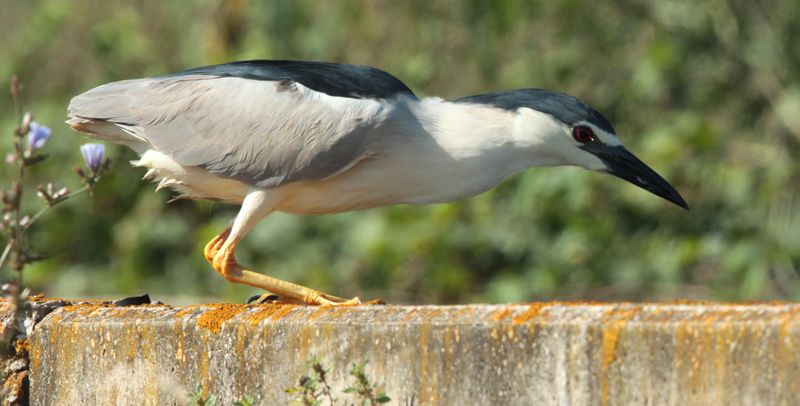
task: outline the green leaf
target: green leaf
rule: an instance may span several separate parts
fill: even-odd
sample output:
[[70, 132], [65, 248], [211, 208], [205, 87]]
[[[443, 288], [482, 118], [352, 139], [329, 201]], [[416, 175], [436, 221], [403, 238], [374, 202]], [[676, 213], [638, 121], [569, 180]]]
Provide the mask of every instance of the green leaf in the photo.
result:
[[358, 391], [358, 388], [354, 387], [349, 387], [343, 390], [344, 393], [353, 393]]
[[384, 394], [380, 394], [376, 399], [377, 402], [380, 403], [386, 403], [390, 401], [392, 399]]

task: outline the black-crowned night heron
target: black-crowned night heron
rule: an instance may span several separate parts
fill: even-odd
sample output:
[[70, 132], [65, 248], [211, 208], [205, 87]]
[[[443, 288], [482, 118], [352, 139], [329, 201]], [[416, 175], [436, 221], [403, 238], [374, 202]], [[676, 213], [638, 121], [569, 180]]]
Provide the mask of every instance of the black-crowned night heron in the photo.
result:
[[613, 174], [682, 207], [689, 209], [677, 190], [623, 147], [608, 120], [581, 100], [552, 90], [526, 89], [499, 92], [446, 101], [439, 98], [418, 99], [406, 85], [389, 73], [370, 67], [329, 63], [286, 61], [244, 61], [193, 69], [171, 75], [108, 83], [74, 98], [68, 109], [71, 127], [95, 138], [129, 146], [142, 157], [133, 165], [149, 168], [145, 178], [151, 177], [181, 194], [179, 198], [214, 200], [243, 205], [230, 226], [205, 247], [205, 257], [226, 280], [254, 286], [281, 296], [311, 304], [330, 305], [359, 303], [358, 298], [346, 300], [251, 271], [235, 261], [234, 251], [241, 240], [259, 220], [276, 210], [295, 214], [328, 214], [399, 204], [424, 204], [453, 202], [488, 191], [511, 174], [533, 167], [571, 165]]

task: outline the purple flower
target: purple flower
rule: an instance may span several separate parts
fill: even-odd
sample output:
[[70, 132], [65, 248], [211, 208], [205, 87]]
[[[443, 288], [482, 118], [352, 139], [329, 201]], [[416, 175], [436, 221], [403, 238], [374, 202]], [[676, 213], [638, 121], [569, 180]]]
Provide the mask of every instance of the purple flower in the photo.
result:
[[104, 153], [104, 145], [100, 144], [91, 143], [89, 144], [85, 144], [80, 147], [83, 156], [87, 166], [93, 172], [97, 172], [100, 168], [102, 164], [102, 160]]
[[30, 122], [29, 127], [29, 131], [27, 140], [30, 150], [34, 152], [42, 148], [51, 135], [52, 131], [47, 126], [41, 125], [35, 122]]

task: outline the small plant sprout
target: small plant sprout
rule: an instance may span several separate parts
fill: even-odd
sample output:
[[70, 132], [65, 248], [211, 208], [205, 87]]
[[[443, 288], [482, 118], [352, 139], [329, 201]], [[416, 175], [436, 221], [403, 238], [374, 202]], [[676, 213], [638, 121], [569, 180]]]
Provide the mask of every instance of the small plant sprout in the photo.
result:
[[[298, 396], [289, 403], [296, 406], [333, 406], [339, 404], [339, 399], [333, 397], [333, 390], [330, 385], [332, 364], [327, 364], [318, 356], [312, 354], [302, 367], [310, 370], [310, 374], [301, 376], [291, 388], [283, 389], [287, 394]], [[374, 383], [370, 381], [365, 372], [368, 360], [364, 360], [359, 364], [354, 364], [349, 372], [350, 376], [355, 377], [356, 381], [352, 387], [347, 388], [342, 392], [355, 395], [360, 401], [360, 406], [375, 406], [392, 401], [381, 388], [383, 385], [382, 380]], [[204, 396], [203, 386], [199, 385], [194, 391], [188, 394], [190, 400], [185, 406], [213, 406], [217, 399], [214, 395]], [[232, 404], [236, 406], [254, 406], [254, 396], [249, 395]], [[413, 405], [413, 396], [410, 404]]]
[[309, 375], [300, 377], [297, 382], [296, 387], [284, 389], [284, 391], [290, 394], [299, 394], [299, 397], [289, 404], [299, 406], [321, 406], [324, 400], [328, 400], [328, 405], [333, 405], [338, 401], [332, 397], [332, 391], [327, 381], [332, 365], [324, 365], [321, 357], [312, 354], [304, 366], [313, 372]]
[[365, 371], [368, 360], [364, 359], [360, 365], [354, 363], [349, 373], [349, 374], [357, 379], [355, 385], [344, 390], [345, 393], [356, 393], [362, 397], [361, 406], [373, 406], [389, 402], [391, 399], [380, 389], [383, 385], [382, 379], [374, 383], [370, 382], [365, 373]]
[[[311, 374], [300, 377], [294, 387], [283, 390], [290, 394], [296, 394], [300, 396], [292, 401], [290, 405], [301, 406], [321, 406], [325, 404], [331, 406], [338, 404], [338, 399], [333, 397], [333, 391], [329, 383], [330, 373], [333, 368], [332, 365], [325, 365], [319, 356], [312, 355], [303, 367], [311, 370]], [[342, 392], [349, 394], [354, 394], [360, 398], [362, 406], [373, 406], [389, 402], [391, 399], [380, 389], [383, 385], [382, 380], [372, 384], [364, 372], [368, 361], [364, 360], [361, 364], [354, 364], [349, 374], [357, 379], [355, 384]]]
[[186, 395], [191, 399], [186, 404], [186, 406], [214, 406], [216, 403], [216, 395], [211, 395], [207, 397], [203, 395], [204, 390], [202, 384], [197, 386], [195, 390]]
[[233, 406], [257, 406], [254, 404], [255, 400], [255, 399], [253, 395], [249, 395], [238, 401], [233, 403]]

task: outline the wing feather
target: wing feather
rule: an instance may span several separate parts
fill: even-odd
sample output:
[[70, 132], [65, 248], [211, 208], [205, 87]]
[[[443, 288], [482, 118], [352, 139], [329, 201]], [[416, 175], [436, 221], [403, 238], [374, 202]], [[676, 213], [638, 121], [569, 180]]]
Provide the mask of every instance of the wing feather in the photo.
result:
[[[177, 75], [117, 82], [101, 86], [73, 99], [69, 108], [73, 128], [89, 133], [94, 137], [131, 146], [141, 154], [150, 148], [169, 156], [180, 165], [202, 167], [218, 177], [231, 178], [256, 187], [272, 187], [302, 180], [319, 180], [335, 175], [367, 156], [376, 130], [390, 115], [386, 101], [326, 95], [294, 82], [288, 85], [286, 80], [255, 80], [233, 76], [217, 76], [202, 74]], [[108, 123], [112, 123], [122, 131], [108, 131]], [[404, 94], [397, 97], [413, 97]]]

